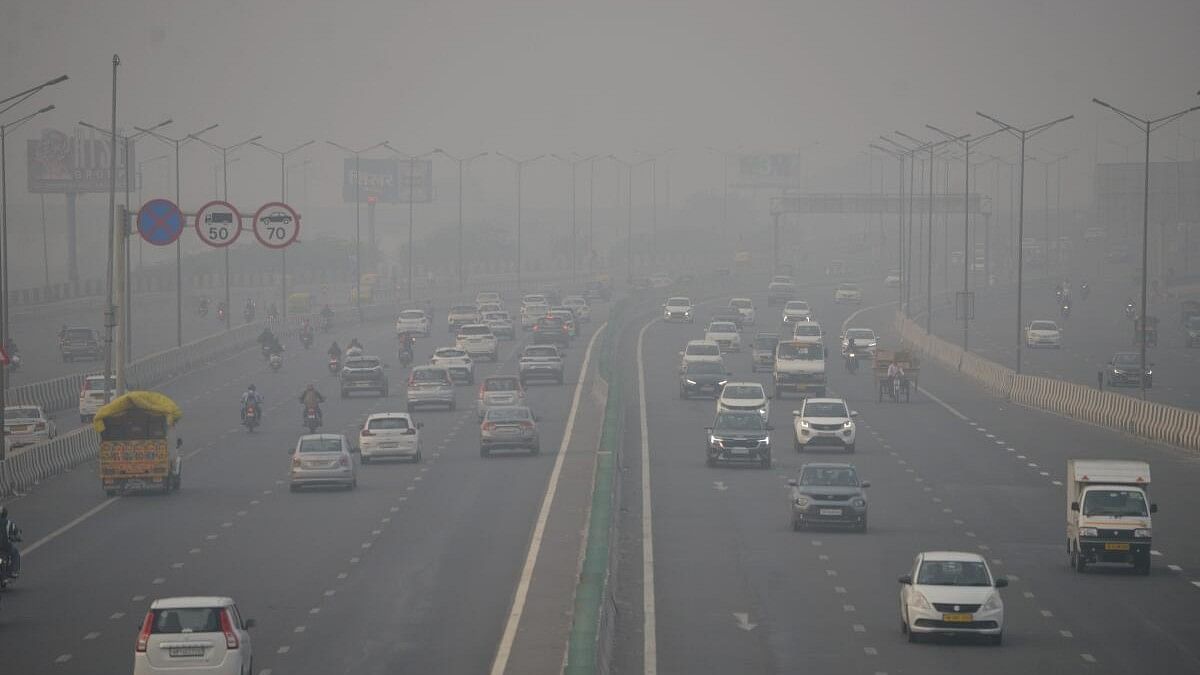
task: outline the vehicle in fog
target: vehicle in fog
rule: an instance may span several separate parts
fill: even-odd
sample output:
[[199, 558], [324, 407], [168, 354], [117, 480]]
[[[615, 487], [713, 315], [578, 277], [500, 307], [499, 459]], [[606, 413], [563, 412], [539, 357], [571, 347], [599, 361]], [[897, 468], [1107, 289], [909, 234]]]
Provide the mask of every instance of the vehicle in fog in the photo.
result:
[[873, 356], [878, 346], [878, 337], [873, 329], [865, 328], [848, 328], [841, 338], [841, 351], [844, 356], [849, 349], [851, 340], [853, 339], [856, 353], [862, 355], [869, 355]]
[[504, 449], [526, 449], [532, 455], [540, 454], [540, 435], [537, 424], [537, 418], [527, 406], [490, 407], [482, 419], [480, 427], [480, 453], [482, 457], [489, 457], [494, 451]]
[[461, 326], [468, 324], [475, 324], [479, 322], [480, 318], [478, 311], [474, 305], [462, 304], [457, 304], [450, 307], [447, 317], [448, 332], [453, 333], [457, 331]]
[[62, 362], [72, 362], [79, 359], [99, 360], [104, 356], [101, 347], [101, 339], [98, 331], [94, 329], [85, 327], [69, 327], [60, 333], [59, 340], [59, 349]]
[[301, 435], [292, 451], [289, 478], [289, 489], [294, 492], [302, 488], [335, 486], [353, 490], [357, 485], [357, 467], [353, 459], [353, 453], [357, 451], [342, 434], [322, 433]]
[[759, 382], [727, 382], [721, 390], [717, 405], [717, 412], [724, 411], [751, 410], [759, 412], [765, 419], [769, 419], [770, 403], [770, 396]]
[[695, 323], [695, 308], [690, 298], [683, 296], [675, 296], [667, 299], [663, 306], [663, 320], [666, 322], [678, 322]]
[[116, 398], [116, 382], [114, 377], [107, 378], [102, 374], [92, 374], [84, 376], [79, 397], [79, 416], [82, 423], [90, 422], [99, 408], [103, 406], [106, 396], [106, 380], [107, 382], [107, 393], [109, 400]]
[[411, 371], [407, 384], [405, 396], [407, 410], [411, 412], [422, 406], [445, 406], [449, 411], [454, 411], [456, 407], [456, 395], [453, 382], [446, 367], [437, 365], [416, 366]]
[[816, 344], [823, 343], [823, 331], [819, 323], [813, 322], [806, 322], [802, 323], [794, 323], [792, 329], [792, 342], [807, 344]]
[[490, 326], [484, 323], [478, 324], [464, 324], [458, 330], [455, 342], [456, 347], [464, 351], [474, 359], [479, 358], [486, 358], [494, 362], [498, 360], [498, 341]]
[[1147, 462], [1124, 460], [1092, 460], [1070, 459], [1067, 464], [1067, 528], [1068, 552], [1072, 568], [1082, 573], [1090, 563], [1124, 563], [1132, 565], [1139, 574], [1150, 574], [1152, 542], [1152, 514], [1157, 512], [1157, 505], [1151, 501], [1149, 491], [1151, 482], [1150, 467]]
[[1117, 352], [1110, 360], [1106, 367], [1106, 385], [1112, 387], [1125, 386], [1136, 387], [1140, 385], [1143, 375], [1145, 380], [1144, 386], [1148, 389], [1153, 387], [1153, 376], [1152, 363], [1147, 363], [1143, 372], [1140, 352]]
[[549, 379], [561, 385], [564, 381], [564, 366], [561, 353], [555, 344], [537, 344], [525, 346], [518, 363], [519, 380], [522, 386], [533, 380], [544, 380]]
[[706, 329], [704, 339], [717, 344], [722, 353], [731, 352], [741, 352], [741, 339], [736, 325], [732, 322], [720, 321], [712, 321]]
[[769, 283], [767, 291], [767, 303], [768, 307], [782, 305], [793, 299], [795, 295], [795, 286], [790, 280], [788, 281], [773, 281]]
[[347, 398], [351, 393], [366, 392], [373, 392], [382, 397], [387, 397], [389, 392], [389, 384], [384, 369], [388, 367], [378, 357], [366, 355], [345, 358], [339, 377], [341, 398]]
[[775, 360], [775, 353], [780, 337], [778, 333], [768, 332], [759, 332], [754, 335], [751, 351], [751, 359], [752, 373], [761, 370], [772, 370]]
[[401, 412], [387, 412], [369, 414], [359, 432], [359, 442], [358, 447], [361, 463], [366, 464], [378, 459], [396, 458], [420, 462], [422, 458], [421, 428], [423, 424], [415, 421], [410, 414]]
[[516, 331], [512, 319], [507, 311], [491, 311], [485, 312], [482, 316], [482, 322], [490, 327], [494, 335], [499, 339], [514, 340], [516, 336]]
[[1031, 348], [1045, 347], [1056, 348], [1061, 348], [1061, 332], [1056, 322], [1048, 320], [1034, 320], [1026, 327], [1025, 336], [1026, 347]]
[[834, 296], [834, 302], [840, 304], [844, 303], [861, 304], [862, 300], [862, 291], [858, 284], [854, 283], [842, 283], [835, 289]]
[[493, 407], [527, 406], [525, 392], [519, 377], [509, 376], [492, 376], [484, 379], [479, 388], [477, 396], [477, 413], [480, 420], [482, 420], [487, 410]]
[[865, 490], [871, 486], [868, 481], [860, 481], [855, 465], [843, 463], [806, 463], [800, 469], [799, 479], [789, 479], [788, 483], [791, 488], [791, 526], [794, 531], [800, 531], [810, 526], [852, 527], [860, 532], [866, 532], [868, 525], [868, 503]]
[[435, 350], [430, 360], [431, 364], [444, 367], [455, 384], [475, 384], [475, 365], [473, 360], [467, 352], [457, 347], [442, 347]]
[[763, 468], [770, 468], [772, 461], [770, 433], [773, 429], [758, 411], [724, 411], [717, 413], [711, 426], [705, 429], [707, 440], [706, 465], [713, 468], [719, 463], [743, 464], [751, 463]]
[[428, 338], [430, 331], [430, 322], [428, 317], [423, 310], [415, 309], [409, 309], [400, 312], [396, 321], [395, 330], [396, 334], [401, 334], [405, 333], [413, 335], [420, 335]]
[[680, 371], [684, 370], [689, 363], [701, 361], [711, 361], [721, 363], [723, 362], [722, 353], [720, 347], [717, 343], [710, 340], [689, 340], [685, 346], [684, 350], [678, 352], [681, 357]]
[[687, 399], [697, 395], [708, 394], [717, 399], [730, 376], [722, 362], [705, 360], [686, 363], [679, 377], [679, 398]]
[[134, 675], [179, 674], [199, 671], [211, 675], [250, 675], [255, 672], [253, 667], [254, 653], [250, 631], [255, 625], [255, 619], [243, 618], [235, 602], [229, 597], [194, 596], [162, 598], [154, 600], [143, 620], [135, 644]]
[[791, 300], [786, 302], [782, 312], [781, 319], [782, 323], [785, 328], [790, 328], [793, 324], [812, 320], [812, 314], [810, 306], [808, 302], [800, 300]]
[[788, 340], [779, 342], [776, 349], [773, 377], [775, 397], [782, 398], [785, 393], [793, 393], [803, 396], [824, 397], [826, 390], [826, 374], [824, 346], [819, 343], [805, 343]]
[[733, 298], [729, 301], [728, 308], [735, 311], [741, 315], [741, 321], [742, 325], [754, 325], [756, 318], [756, 312], [754, 304], [751, 298], [742, 297], [740, 298]]
[[1008, 579], [994, 577], [985, 558], [977, 553], [945, 551], [930, 551], [917, 554], [910, 572], [900, 577], [900, 615], [901, 629], [912, 643], [930, 635], [959, 636], [982, 636], [997, 646], [1002, 643], [1004, 627], [1004, 605], [998, 590], [1008, 586]]
[[52, 418], [39, 405], [11, 405], [4, 408], [4, 425], [6, 437], [12, 448], [44, 442], [54, 438], [57, 434], [56, 426]]
[[183, 459], [182, 452], [183, 440], [175, 435], [175, 424], [182, 415], [178, 405], [168, 397], [157, 392], [132, 391], [117, 398], [97, 411], [92, 423], [95, 430], [100, 434], [99, 471], [102, 487], [107, 495], [143, 491], [156, 491], [164, 494], [179, 490], [181, 485]]

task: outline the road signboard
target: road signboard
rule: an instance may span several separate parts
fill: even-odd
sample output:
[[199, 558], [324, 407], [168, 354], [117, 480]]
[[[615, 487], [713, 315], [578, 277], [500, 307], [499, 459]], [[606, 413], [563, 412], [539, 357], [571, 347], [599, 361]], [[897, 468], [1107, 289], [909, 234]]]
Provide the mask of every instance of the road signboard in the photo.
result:
[[195, 228], [201, 241], [213, 247], [220, 248], [226, 247], [234, 243], [240, 235], [241, 227], [241, 215], [234, 206], [224, 201], [217, 201], [208, 202], [196, 213], [195, 222]]
[[154, 199], [145, 203], [138, 212], [137, 219], [137, 229], [144, 240], [152, 245], [164, 246], [174, 243], [179, 237], [184, 227], [185, 219], [178, 206], [169, 200], [163, 199]]
[[269, 202], [258, 209], [254, 216], [253, 225], [254, 234], [261, 244], [270, 248], [279, 249], [286, 248], [298, 238], [300, 229], [300, 217], [293, 208], [282, 202]]

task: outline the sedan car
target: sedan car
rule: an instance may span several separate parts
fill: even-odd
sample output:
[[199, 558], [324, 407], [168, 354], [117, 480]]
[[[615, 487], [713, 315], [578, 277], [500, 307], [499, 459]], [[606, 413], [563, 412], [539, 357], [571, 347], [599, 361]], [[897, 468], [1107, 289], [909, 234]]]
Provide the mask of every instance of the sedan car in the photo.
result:
[[362, 463], [366, 464], [376, 459], [391, 458], [409, 459], [413, 462], [420, 462], [422, 455], [422, 447], [420, 429], [423, 425], [413, 420], [409, 413], [392, 412], [369, 414], [359, 434], [359, 452]]
[[255, 624], [254, 619], [243, 618], [234, 601], [227, 597], [173, 597], [154, 600], [143, 620], [135, 644], [134, 675], [197, 673], [216, 675], [252, 675], [253, 649], [249, 631]]
[[734, 323], [725, 321], [712, 321], [706, 329], [704, 340], [716, 343], [722, 353], [731, 352], [741, 352], [741, 341], [737, 326]]
[[678, 322], [695, 323], [695, 308], [690, 298], [682, 296], [669, 297], [663, 305], [663, 320], [666, 322]]
[[851, 328], [846, 330], [842, 337], [841, 344], [841, 351], [844, 356], [849, 349], [851, 340], [853, 339], [856, 353], [860, 355], [874, 355], [878, 346], [878, 338], [873, 329], [865, 328]]
[[900, 576], [900, 628], [913, 643], [927, 635], [984, 635], [995, 645], [1003, 643], [1004, 607], [999, 590], [1009, 585], [1007, 579], [994, 577], [984, 557], [971, 552], [930, 551], [917, 554], [910, 573]]
[[1042, 347], [1061, 348], [1061, 332], [1056, 322], [1048, 320], [1034, 320], [1026, 327], [1025, 334], [1026, 348], [1033, 348]]
[[527, 406], [511, 406], [509, 407], [497, 407], [488, 409], [481, 423], [480, 430], [480, 455], [487, 458], [494, 449], [528, 449], [532, 455], [540, 454], [540, 440], [536, 417]]
[[710, 361], [719, 363], [723, 363], [720, 347], [714, 342], [707, 340], [691, 340], [686, 345], [684, 350], [678, 353], [682, 358], [680, 368], [681, 373], [690, 363], [702, 361]]
[[354, 489], [357, 484], [357, 470], [352, 455], [353, 449], [343, 434], [308, 434], [300, 437], [291, 453], [290, 488], [294, 492], [302, 487], [331, 485]]
[[490, 327], [494, 335], [499, 339], [514, 340], [516, 335], [514, 324], [508, 312], [506, 311], [493, 311], [482, 314], [482, 322]]
[[415, 366], [411, 372], [407, 383], [406, 394], [406, 400], [407, 410], [411, 412], [419, 406], [427, 406], [431, 405], [446, 406], [448, 410], [454, 411], [456, 407], [456, 398], [453, 382], [445, 366]]
[[435, 350], [430, 364], [445, 367], [453, 382], [457, 384], [473, 384], [475, 380], [475, 370], [473, 361], [466, 351], [455, 347], [443, 347]]
[[479, 388], [477, 399], [477, 410], [479, 419], [482, 420], [489, 408], [496, 407], [526, 406], [526, 394], [518, 376], [496, 376], [485, 378]]
[[715, 399], [719, 396], [729, 377], [723, 363], [719, 361], [697, 361], [686, 363], [680, 375], [679, 388], [679, 398], [687, 399], [695, 395], [710, 393]]
[[860, 304], [862, 301], [862, 292], [858, 284], [852, 283], [841, 283], [836, 289], [834, 295], [834, 303], [847, 303]]
[[[1107, 373], [1106, 378], [1108, 386], [1140, 386], [1141, 378], [1139, 374], [1143, 372], [1141, 365], [1141, 357], [1139, 352], [1117, 352], [1106, 366]], [[1153, 372], [1151, 363], [1147, 363], [1144, 371], [1145, 383], [1145, 388], [1151, 388], [1153, 383]]]
[[851, 453], [855, 451], [856, 427], [854, 420], [858, 415], [857, 411], [850, 411], [844, 399], [828, 398], [808, 398], [803, 401], [801, 409], [792, 411], [795, 437], [794, 445], [796, 452], [802, 452], [810, 448], [819, 446], [839, 448]]
[[809, 304], [805, 301], [791, 300], [786, 303], [782, 312], [781, 320], [785, 326], [800, 322], [806, 322], [811, 320], [811, 310]]
[[769, 416], [770, 398], [761, 384], [757, 382], [728, 382], [722, 389], [717, 405], [717, 412], [726, 411], [751, 410], [759, 412], [766, 420]]
[[42, 407], [34, 405], [5, 406], [5, 415], [4, 424], [5, 432], [13, 448], [44, 442], [54, 438], [57, 434], [56, 426], [53, 420], [47, 416]]
[[412, 334], [417, 334], [428, 337], [430, 333], [430, 321], [424, 310], [414, 309], [400, 311], [396, 321], [395, 330], [397, 334], [405, 333]]
[[712, 426], [706, 428], [707, 442], [706, 465], [713, 468], [718, 463], [754, 463], [763, 468], [770, 468], [772, 462], [770, 436], [771, 427], [760, 413], [754, 411], [726, 411], [718, 412]]
[[756, 314], [753, 302], [750, 298], [740, 297], [742, 298], [732, 298], [729, 302], [729, 309], [737, 312], [741, 315], [743, 325], [751, 325], [755, 323]]
[[823, 331], [819, 323], [811, 322], [802, 322], [793, 324], [792, 337], [792, 342], [802, 344], [823, 344]]
[[870, 482], [860, 481], [856, 468], [852, 464], [838, 463], [809, 463], [801, 466], [799, 479], [789, 479], [788, 484], [792, 487], [791, 500], [791, 523], [794, 531], [799, 531], [810, 525], [824, 525], [852, 527], [861, 532], [866, 532], [868, 520], [868, 506], [865, 490], [870, 486]]

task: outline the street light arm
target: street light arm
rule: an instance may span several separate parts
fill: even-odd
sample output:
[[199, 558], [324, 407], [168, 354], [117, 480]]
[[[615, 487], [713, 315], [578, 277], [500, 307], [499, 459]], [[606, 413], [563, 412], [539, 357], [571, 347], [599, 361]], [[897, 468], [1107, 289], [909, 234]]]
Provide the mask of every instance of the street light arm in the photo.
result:
[[14, 128], [20, 125], [36, 116], [55, 109], [55, 105], [49, 105], [37, 111], [28, 114], [21, 118], [20, 118], [13, 122], [1, 126], [5, 129]]
[[880, 135], [879, 138], [884, 141], [898, 148], [905, 154], [911, 155], [915, 150], [915, 148], [910, 148], [884, 135]]
[[59, 83], [68, 79], [68, 75], [63, 75], [56, 78], [11, 96], [0, 101], [0, 106], [12, 102], [0, 111], [1, 115], [14, 107], [45, 88]]
[[1200, 106], [1195, 106], [1165, 117], [1150, 121], [1151, 131], [1161, 127], [1185, 115], [1200, 109]]
[[315, 139], [311, 139], [307, 141], [282, 152], [285, 157], [288, 155], [298, 151], [315, 143]]
[[903, 159], [903, 155], [892, 150], [872, 143], [867, 146], [890, 156], [896, 159]]
[[1064, 117], [1042, 124], [1032, 128], [1026, 132], [1029, 139], [1037, 135], [1051, 127], [1063, 122], [1073, 119], [1075, 115], [1069, 115]]

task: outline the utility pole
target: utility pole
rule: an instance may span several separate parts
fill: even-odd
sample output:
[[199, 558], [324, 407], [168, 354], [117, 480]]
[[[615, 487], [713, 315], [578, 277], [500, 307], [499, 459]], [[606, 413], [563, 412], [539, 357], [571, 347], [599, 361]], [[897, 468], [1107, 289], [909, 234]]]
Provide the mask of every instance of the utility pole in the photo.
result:
[[[285, 150], [280, 150], [267, 146], [256, 141], [250, 144], [278, 157], [280, 165], [280, 178], [281, 184], [280, 201], [286, 203], [287, 195], [286, 159], [290, 155], [314, 143], [316, 140], [309, 140]], [[287, 315], [287, 261], [286, 257], [287, 247], [280, 249], [281, 259], [281, 295], [282, 319], [286, 321]]]
[[[903, 188], [905, 153], [895, 151], [872, 143], [869, 147], [885, 154], [899, 161], [898, 188], [898, 224], [897, 249], [897, 261], [900, 279], [904, 279], [903, 243], [904, 229]], [[903, 282], [898, 287], [899, 293], [898, 306], [903, 306]], [[881, 192], [886, 194], [881, 181]]]
[[932, 316], [933, 312], [932, 295], [933, 218], [934, 204], [933, 186], [934, 182], [934, 152], [936, 148], [951, 142], [950, 140], [938, 141], [923, 141], [896, 130], [898, 135], [918, 145], [918, 150], [928, 150], [929, 156], [928, 211], [928, 216], [926, 232], [926, 263], [927, 267], [926, 276], [926, 333], [932, 335]]
[[632, 175], [633, 169], [644, 164], [650, 163], [654, 159], [648, 159], [637, 162], [628, 162], [620, 159], [610, 153], [607, 157], [619, 165], [626, 169], [627, 177], [627, 276], [627, 282], [632, 283], [633, 275], [633, 249], [632, 226]]
[[[354, 173], [355, 209], [355, 243], [356, 247], [355, 260], [355, 297], [356, 315], [359, 321], [363, 320], [361, 304], [361, 237], [360, 216], [362, 196], [362, 185], [360, 169], [360, 156], [367, 152], [387, 145], [387, 141], [383, 141], [359, 150], [355, 150], [327, 139], [326, 143], [354, 157], [355, 165]], [[410, 298], [412, 291], [410, 282], [409, 291]]]
[[460, 158], [451, 155], [441, 148], [435, 148], [433, 152], [442, 155], [456, 164], [458, 173], [458, 220], [457, 255], [458, 290], [460, 294], [464, 291], [465, 281], [465, 271], [463, 251], [464, 245], [463, 193], [464, 183], [464, 166], [476, 159], [487, 155], [487, 152], [481, 152], [468, 157]]
[[553, 153], [552, 157], [568, 165], [571, 170], [570, 180], [571, 242], [571, 255], [570, 259], [572, 284], [577, 281], [577, 247], [576, 200], [577, 187], [576, 182], [576, 170], [579, 163], [589, 162], [597, 156], [595, 154], [582, 158], [561, 156]]
[[543, 154], [522, 160], [517, 159], [500, 152], [495, 153], [513, 165], [516, 177], [516, 269], [518, 290], [522, 289], [522, 184], [523, 170], [525, 166], [547, 156]]

